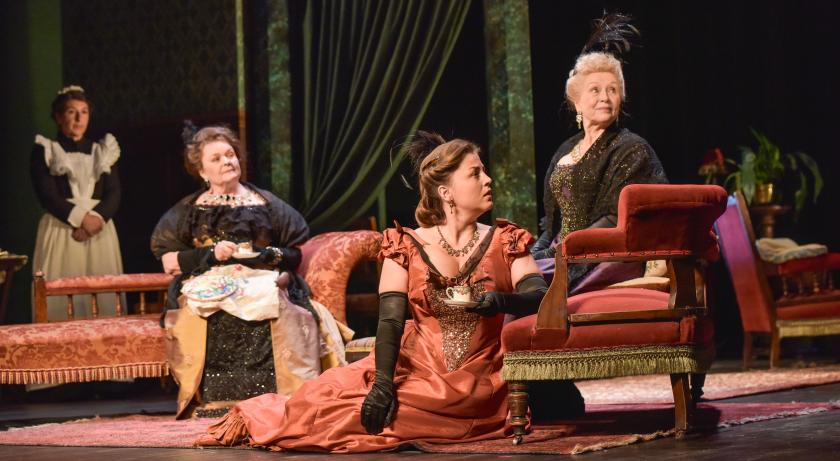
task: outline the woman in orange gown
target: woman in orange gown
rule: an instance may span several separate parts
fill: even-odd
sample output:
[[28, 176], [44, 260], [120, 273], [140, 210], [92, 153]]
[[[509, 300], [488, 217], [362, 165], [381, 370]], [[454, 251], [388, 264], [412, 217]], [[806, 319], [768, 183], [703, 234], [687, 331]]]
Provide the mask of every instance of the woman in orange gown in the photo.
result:
[[[547, 287], [528, 249], [533, 236], [513, 224], [500, 219], [493, 227], [476, 222], [479, 217], [492, 208], [491, 182], [480, 159], [478, 146], [459, 138], [445, 143], [441, 136], [420, 132], [409, 150], [418, 171], [421, 200], [415, 214], [420, 227], [415, 230], [399, 227], [385, 230], [380, 257], [384, 259], [380, 284], [380, 317], [375, 350], [371, 356], [343, 368], [330, 369], [315, 380], [306, 383], [291, 397], [271, 393], [241, 402], [196, 442], [201, 445], [228, 445], [245, 444], [279, 450], [342, 452], [365, 452], [389, 449], [413, 442], [452, 443], [502, 437], [506, 434], [507, 388], [501, 377], [502, 353], [499, 340], [505, 312], [520, 315], [535, 311]], [[468, 285], [473, 303], [453, 302], [446, 297], [447, 287]], [[413, 321], [404, 321], [409, 310]]]

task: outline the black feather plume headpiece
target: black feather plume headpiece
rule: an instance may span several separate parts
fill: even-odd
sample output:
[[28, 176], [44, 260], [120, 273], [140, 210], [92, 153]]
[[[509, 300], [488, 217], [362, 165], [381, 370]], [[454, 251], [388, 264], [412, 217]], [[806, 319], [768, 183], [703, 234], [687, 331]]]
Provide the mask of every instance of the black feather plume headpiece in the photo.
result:
[[181, 134], [181, 138], [184, 145], [188, 146], [193, 143], [194, 137], [198, 129], [191, 119], [184, 119]]
[[581, 54], [596, 52], [606, 52], [618, 57], [630, 50], [632, 44], [632, 40], [640, 35], [639, 30], [631, 24], [632, 16], [621, 13], [605, 13], [602, 17], [593, 21], [594, 29], [589, 39], [582, 49]]
[[[447, 142], [442, 136], [436, 133], [417, 130], [414, 134], [409, 136], [402, 143], [395, 143], [389, 151], [389, 159], [392, 166], [394, 162], [394, 152], [404, 151], [410, 163], [413, 176], [418, 176], [421, 165], [427, 156], [437, 147]], [[409, 181], [403, 173], [399, 175], [405, 187], [410, 190], [414, 190]]]

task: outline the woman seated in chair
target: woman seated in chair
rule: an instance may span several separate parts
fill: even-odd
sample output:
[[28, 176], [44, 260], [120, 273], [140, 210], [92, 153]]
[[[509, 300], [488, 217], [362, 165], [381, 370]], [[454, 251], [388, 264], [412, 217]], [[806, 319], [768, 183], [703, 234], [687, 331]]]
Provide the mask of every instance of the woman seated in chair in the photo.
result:
[[168, 359], [174, 376], [179, 384], [178, 417], [188, 416], [198, 403], [201, 415], [221, 415], [236, 401], [269, 392], [292, 394], [304, 381], [316, 378], [324, 368], [345, 364], [343, 346], [337, 323], [326, 308], [310, 299], [308, 286], [295, 270], [301, 261], [300, 245], [308, 239], [308, 225], [297, 211], [271, 193], [241, 181], [241, 146], [235, 134], [226, 127], [208, 126], [189, 137], [184, 154], [186, 170], [204, 180], [205, 188], [182, 199], [160, 218], [151, 238], [151, 250], [162, 262], [164, 271], [177, 276], [170, 290], [167, 309], [177, 309], [177, 320], [166, 323], [169, 330]]
[[[477, 222], [477, 218], [492, 208], [491, 182], [479, 157], [479, 147], [461, 138], [446, 142], [439, 136], [420, 132], [409, 148], [418, 172], [420, 199], [415, 215], [420, 227], [415, 230], [399, 227], [385, 231], [380, 256], [384, 260], [380, 282], [380, 314], [374, 354], [346, 367], [329, 370], [316, 380], [304, 384], [291, 398], [271, 393], [240, 403], [196, 443], [204, 445], [246, 444], [274, 449], [339, 452], [362, 452], [382, 450], [417, 441], [451, 443], [501, 437], [506, 433], [506, 386], [501, 377], [502, 355], [499, 338], [505, 313], [524, 314], [535, 312], [547, 286], [527, 248], [533, 239], [528, 232], [504, 220], [491, 227]], [[414, 322], [405, 324], [409, 312]]]
[[[576, 62], [566, 82], [566, 96], [569, 107], [575, 110], [579, 132], [564, 142], [553, 156], [544, 180], [544, 196], [545, 216], [541, 226], [544, 230], [531, 250], [542, 271], [549, 278], [554, 274], [554, 258], [558, 247], [570, 232], [586, 228], [615, 227], [619, 193], [625, 185], [637, 183], [666, 183], [667, 179], [660, 161], [646, 140], [617, 124], [622, 105], [626, 97], [622, 64], [611, 52], [615, 49], [626, 49], [628, 43], [621, 37], [616, 41], [617, 30], [632, 34], [637, 31], [627, 22], [629, 18], [619, 14], [613, 14], [603, 19]], [[570, 265], [568, 277], [570, 294], [601, 288], [609, 284], [641, 276], [644, 269], [641, 264], [603, 263], [597, 266], [590, 264]]]

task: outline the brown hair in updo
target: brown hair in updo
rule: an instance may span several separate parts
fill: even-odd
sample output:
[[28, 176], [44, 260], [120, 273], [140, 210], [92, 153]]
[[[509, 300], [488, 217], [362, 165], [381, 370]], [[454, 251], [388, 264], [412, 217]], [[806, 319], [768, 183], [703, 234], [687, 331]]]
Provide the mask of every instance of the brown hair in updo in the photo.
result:
[[227, 126], [207, 126], [197, 131], [186, 143], [184, 154], [184, 164], [188, 173], [200, 179], [201, 159], [203, 148], [208, 144], [215, 141], [220, 141], [227, 142], [233, 149], [241, 164], [243, 160], [243, 154], [241, 144], [236, 134]]
[[414, 138], [406, 147], [407, 153], [413, 164], [418, 177], [420, 200], [415, 211], [415, 217], [418, 224], [423, 227], [429, 227], [444, 223], [446, 219], [443, 200], [439, 195], [437, 190], [439, 185], [448, 185], [453, 172], [458, 169], [465, 156], [471, 153], [480, 153], [480, 148], [474, 143], [461, 139], [454, 139], [447, 142], [437, 133], [418, 131]]

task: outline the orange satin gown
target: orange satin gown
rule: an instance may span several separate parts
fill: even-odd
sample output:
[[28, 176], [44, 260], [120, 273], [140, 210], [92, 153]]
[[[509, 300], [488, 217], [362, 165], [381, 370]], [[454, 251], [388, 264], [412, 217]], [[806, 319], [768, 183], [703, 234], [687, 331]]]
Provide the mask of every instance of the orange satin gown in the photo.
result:
[[213, 439], [225, 445], [241, 443], [277, 450], [336, 452], [367, 452], [392, 448], [416, 441], [451, 443], [503, 437], [507, 428], [506, 384], [501, 377], [502, 356], [500, 338], [504, 315], [486, 318], [443, 303], [447, 286], [470, 284], [475, 297], [486, 291], [513, 292], [510, 270], [512, 260], [528, 253], [528, 245], [534, 240], [528, 232], [500, 219], [454, 278], [442, 276], [428, 261], [413, 231], [401, 228], [385, 230], [380, 257], [392, 259], [408, 270], [409, 279], [408, 296], [410, 312], [414, 320], [406, 323], [394, 379], [397, 402], [393, 422], [378, 435], [367, 434], [360, 422], [360, 408], [372, 385], [375, 370], [373, 354], [346, 367], [330, 369], [314, 380], [306, 383], [291, 397], [275, 394], [267, 394], [241, 402], [222, 420], [208, 430]]

